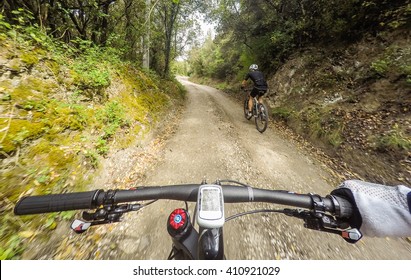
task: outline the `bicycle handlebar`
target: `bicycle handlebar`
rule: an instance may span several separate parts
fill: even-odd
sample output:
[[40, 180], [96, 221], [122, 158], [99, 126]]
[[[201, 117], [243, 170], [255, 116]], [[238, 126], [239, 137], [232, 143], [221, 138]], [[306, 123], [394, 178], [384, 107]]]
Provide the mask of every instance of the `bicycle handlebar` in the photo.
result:
[[18, 201], [14, 209], [14, 213], [17, 215], [38, 214], [52, 212], [56, 212], [74, 210], [87, 209], [91, 209], [96, 208], [94, 204], [95, 198], [99, 191], [95, 190], [97, 191], [81, 192], [62, 194], [57, 194], [36, 196], [32, 196], [24, 197]]
[[[83, 192], [24, 197], [18, 201], [14, 209], [14, 213], [18, 215], [39, 214], [43, 213], [85, 209], [95, 209], [104, 205], [114, 205], [122, 203], [150, 200], [163, 199], [193, 202], [197, 201], [197, 194], [200, 184], [190, 184], [186, 185], [157, 186], [149, 187], [140, 187], [135, 189], [125, 190], [110, 190], [108, 191], [98, 190]], [[225, 203], [256, 202], [262, 202], [278, 204], [315, 210], [331, 213], [337, 217], [342, 218], [349, 218], [352, 214], [352, 206], [350, 202], [340, 197], [328, 195], [327, 197], [322, 197], [318, 195], [308, 194], [298, 194], [285, 191], [263, 189], [248, 187], [222, 184]]]

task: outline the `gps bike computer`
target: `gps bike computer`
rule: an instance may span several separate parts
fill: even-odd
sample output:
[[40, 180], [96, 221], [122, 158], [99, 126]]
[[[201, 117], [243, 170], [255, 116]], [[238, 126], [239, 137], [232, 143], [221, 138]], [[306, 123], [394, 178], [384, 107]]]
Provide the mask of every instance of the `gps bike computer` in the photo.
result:
[[223, 226], [225, 221], [224, 212], [224, 201], [223, 192], [221, 186], [217, 185], [203, 185], [199, 187], [197, 200], [197, 221], [198, 225], [204, 228], [219, 228]]

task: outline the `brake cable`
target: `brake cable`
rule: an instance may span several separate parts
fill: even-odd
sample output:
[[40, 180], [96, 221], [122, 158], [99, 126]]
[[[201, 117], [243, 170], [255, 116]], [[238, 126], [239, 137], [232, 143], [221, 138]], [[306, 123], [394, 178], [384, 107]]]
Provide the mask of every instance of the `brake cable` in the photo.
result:
[[225, 222], [227, 222], [236, 218], [247, 215], [251, 214], [262, 213], [284, 213], [284, 210], [276, 209], [259, 209], [255, 210], [239, 213], [231, 216], [225, 219]]

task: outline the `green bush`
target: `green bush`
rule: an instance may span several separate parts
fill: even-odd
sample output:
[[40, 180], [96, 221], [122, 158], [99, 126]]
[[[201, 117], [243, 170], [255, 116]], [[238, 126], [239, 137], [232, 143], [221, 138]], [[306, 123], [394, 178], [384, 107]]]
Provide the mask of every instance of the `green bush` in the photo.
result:
[[406, 136], [405, 134], [400, 128], [398, 124], [395, 124], [392, 130], [390, 130], [387, 134], [376, 137], [374, 141], [375, 141], [375, 145], [377, 149], [377, 150], [386, 151], [394, 150], [399, 151], [411, 151], [411, 138], [410, 136]]
[[276, 108], [272, 108], [271, 111], [274, 118], [278, 118], [278, 119], [287, 121], [295, 113], [292, 109], [285, 107], [274, 107]]
[[387, 61], [383, 60], [377, 60], [371, 63], [371, 69], [375, 71], [378, 74], [382, 76], [384, 76], [389, 69], [389, 63]]

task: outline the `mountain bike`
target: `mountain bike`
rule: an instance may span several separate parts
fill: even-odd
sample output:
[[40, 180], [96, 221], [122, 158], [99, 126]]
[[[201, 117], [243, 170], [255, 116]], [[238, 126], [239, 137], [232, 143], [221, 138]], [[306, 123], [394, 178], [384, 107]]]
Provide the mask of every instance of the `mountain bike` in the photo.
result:
[[[288, 216], [302, 219], [306, 228], [339, 235], [352, 244], [356, 242], [363, 236], [358, 229], [349, 227], [346, 221], [353, 213], [353, 207], [350, 202], [340, 197], [332, 195], [322, 196], [315, 194], [298, 194], [282, 190], [274, 190], [255, 188], [239, 182], [230, 180], [220, 180], [210, 184], [204, 181], [200, 184], [193, 184], [162, 186], [140, 187], [124, 190], [97, 190], [82, 192], [23, 197], [17, 203], [14, 209], [15, 215], [25, 215], [83, 209], [82, 216], [83, 220], [75, 219], [71, 225], [71, 229], [80, 234], [94, 226], [119, 222], [125, 213], [137, 211], [145, 207], [151, 207], [158, 200], [173, 200], [185, 202], [185, 207], [173, 210], [167, 218], [167, 230], [172, 240], [172, 247], [168, 259], [185, 259], [192, 260], [199, 259], [214, 260], [225, 259], [224, 251], [223, 228], [225, 223], [245, 215], [260, 213], [282, 213]], [[258, 202], [270, 203], [290, 206], [294, 208], [274, 209], [257, 209], [241, 213], [225, 218], [224, 211], [224, 205], [228, 203], [256, 203]], [[196, 205], [192, 219], [188, 210], [188, 202], [195, 202]]]
[[[262, 133], [266, 130], [268, 123], [268, 111], [266, 105], [263, 103], [259, 103], [257, 97], [253, 97], [252, 114], [253, 115], [248, 114], [249, 110], [248, 109], [248, 93], [245, 97], [244, 104], [244, 115], [247, 120], [249, 120], [253, 117], [255, 118], [255, 122], [257, 130], [261, 133]], [[249, 91], [245, 90], [243, 91], [247, 92]]]

